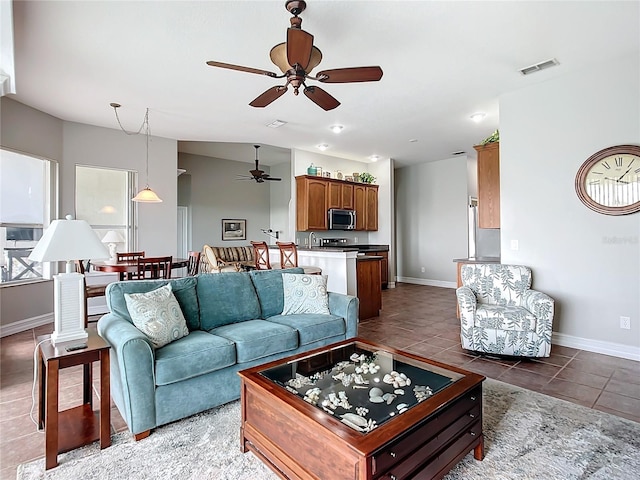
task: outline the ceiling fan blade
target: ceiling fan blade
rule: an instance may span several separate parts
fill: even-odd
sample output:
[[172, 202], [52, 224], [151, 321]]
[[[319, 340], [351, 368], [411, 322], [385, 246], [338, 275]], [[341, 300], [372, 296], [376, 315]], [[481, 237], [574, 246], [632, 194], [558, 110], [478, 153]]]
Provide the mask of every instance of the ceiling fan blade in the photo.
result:
[[304, 94], [315, 103], [326, 111], [331, 110], [339, 106], [340, 102], [321, 88], [313, 86], [304, 88]]
[[360, 82], [379, 81], [384, 73], [379, 66], [371, 66], [369, 67], [358, 67], [334, 69], [322, 71], [316, 74], [316, 78], [320, 81], [326, 83], [343, 83]]
[[264, 177], [263, 175], [263, 180], [276, 181], [280, 181], [283, 179], [279, 178], [271, 177], [270, 176], [268, 177]]
[[287, 33], [287, 40], [286, 44], [287, 48], [287, 58], [289, 65], [293, 67], [297, 63], [302, 70], [306, 70], [310, 62], [313, 45], [313, 36], [307, 32], [298, 28], [288, 28]]
[[245, 72], [250, 73], [265, 75], [271, 77], [277, 77], [277, 74], [264, 70], [257, 69], [253, 68], [213, 61], [207, 61], [206, 63], [210, 66], [223, 68]]
[[251, 106], [260, 108], [265, 107], [284, 94], [287, 90], [286, 86], [277, 86], [269, 89], [257, 97], [251, 102], [248, 104]]

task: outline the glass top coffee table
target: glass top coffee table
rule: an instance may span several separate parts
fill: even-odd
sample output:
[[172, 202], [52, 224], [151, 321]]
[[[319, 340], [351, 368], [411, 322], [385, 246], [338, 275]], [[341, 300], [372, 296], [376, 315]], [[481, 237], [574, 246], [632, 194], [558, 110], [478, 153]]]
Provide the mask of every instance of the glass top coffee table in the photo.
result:
[[477, 460], [484, 458], [482, 427], [482, 376], [361, 339], [351, 339], [336, 344], [239, 372], [241, 379], [242, 424], [241, 431], [243, 451], [251, 450], [282, 478], [301, 479], [428, 479], [441, 477], [472, 449]]

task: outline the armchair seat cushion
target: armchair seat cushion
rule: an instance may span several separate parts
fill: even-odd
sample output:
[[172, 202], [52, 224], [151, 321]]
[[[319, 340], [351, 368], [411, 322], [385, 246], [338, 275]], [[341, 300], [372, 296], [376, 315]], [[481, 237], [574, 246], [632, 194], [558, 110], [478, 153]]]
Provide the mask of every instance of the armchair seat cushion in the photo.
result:
[[262, 320], [249, 320], [243, 322], [226, 325], [212, 329], [209, 333], [228, 339], [236, 343], [236, 358], [238, 364], [248, 362], [272, 355], [296, 349], [298, 345], [298, 332], [288, 326]]
[[298, 315], [277, 315], [269, 318], [267, 321], [289, 326], [297, 331], [300, 345], [307, 345], [322, 340], [342, 335], [344, 336], [346, 332], [346, 328], [344, 320], [340, 317], [335, 315], [319, 314], [300, 314]]
[[478, 305], [474, 322], [475, 326], [488, 329], [492, 329], [518, 331], [535, 331], [536, 325], [536, 317], [530, 312], [524, 308], [515, 306], [483, 305]]
[[155, 384], [159, 386], [174, 383], [228, 367], [236, 362], [235, 344], [230, 340], [201, 331], [193, 331], [189, 335], [160, 348], [155, 350]]

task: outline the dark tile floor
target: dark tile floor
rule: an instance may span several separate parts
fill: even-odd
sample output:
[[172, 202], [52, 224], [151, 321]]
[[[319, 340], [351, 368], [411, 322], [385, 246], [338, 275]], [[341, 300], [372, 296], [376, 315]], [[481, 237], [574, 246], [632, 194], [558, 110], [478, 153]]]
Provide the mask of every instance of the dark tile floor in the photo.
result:
[[[383, 291], [383, 310], [381, 316], [361, 322], [359, 332], [362, 337], [482, 374], [488, 377], [543, 393], [575, 403], [640, 422], [640, 362], [623, 359], [560, 346], [553, 346], [551, 357], [542, 359], [506, 359], [481, 356], [461, 349], [459, 339], [459, 322], [455, 316], [455, 293], [453, 289], [405, 284], [398, 284], [397, 288]], [[31, 421], [33, 374], [33, 356], [37, 337], [52, 332], [52, 324], [0, 339], [0, 480], [16, 478], [16, 465], [44, 456], [44, 436]], [[61, 370], [60, 381], [60, 408], [68, 408], [81, 402], [81, 366]], [[117, 409], [112, 406], [111, 413], [112, 430], [116, 432], [125, 431], [126, 427]], [[37, 405], [33, 405], [33, 417], [37, 417]], [[99, 378], [96, 370], [93, 378]]]

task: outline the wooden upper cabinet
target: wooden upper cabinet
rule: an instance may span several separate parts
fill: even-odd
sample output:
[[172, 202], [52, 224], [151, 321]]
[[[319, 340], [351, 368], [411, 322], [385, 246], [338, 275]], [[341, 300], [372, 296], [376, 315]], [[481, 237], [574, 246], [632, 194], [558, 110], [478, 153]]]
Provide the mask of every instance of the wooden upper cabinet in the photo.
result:
[[378, 186], [367, 185], [365, 188], [366, 200], [366, 224], [365, 229], [371, 231], [378, 231]]
[[500, 172], [499, 149], [499, 142], [483, 145], [478, 145], [474, 147], [477, 152], [478, 199], [478, 226], [481, 228], [500, 228]]
[[361, 184], [326, 178], [310, 176], [297, 176], [296, 181], [297, 196], [296, 219], [296, 229], [299, 231], [328, 230], [327, 210], [331, 208], [352, 209], [356, 211], [356, 230], [378, 230], [378, 185]]
[[328, 208], [349, 209], [353, 209], [353, 185], [351, 184], [340, 181], [324, 180], [328, 182], [329, 193]]
[[356, 212], [356, 230], [360, 230], [373, 231], [378, 230], [378, 185], [356, 185], [354, 187], [354, 208]]
[[366, 224], [366, 187], [363, 185], [354, 185], [354, 208], [356, 212], [356, 230], [365, 230]]
[[296, 210], [297, 226], [297, 231], [322, 230], [327, 230], [327, 213], [329, 202], [329, 182], [319, 177], [301, 176], [296, 178], [297, 202]]

